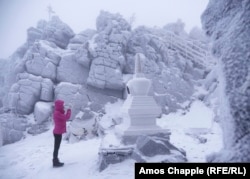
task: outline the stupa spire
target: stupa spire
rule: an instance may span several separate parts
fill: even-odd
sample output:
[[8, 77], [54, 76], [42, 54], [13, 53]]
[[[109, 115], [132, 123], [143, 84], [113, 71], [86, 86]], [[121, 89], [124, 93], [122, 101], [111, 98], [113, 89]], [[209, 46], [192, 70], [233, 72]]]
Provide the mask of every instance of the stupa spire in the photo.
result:
[[134, 70], [135, 77], [143, 77], [144, 76], [143, 73], [141, 59], [140, 53], [137, 53], [135, 56], [135, 72]]
[[142, 72], [141, 65], [140, 56], [137, 52], [135, 62], [135, 74], [141, 73]]

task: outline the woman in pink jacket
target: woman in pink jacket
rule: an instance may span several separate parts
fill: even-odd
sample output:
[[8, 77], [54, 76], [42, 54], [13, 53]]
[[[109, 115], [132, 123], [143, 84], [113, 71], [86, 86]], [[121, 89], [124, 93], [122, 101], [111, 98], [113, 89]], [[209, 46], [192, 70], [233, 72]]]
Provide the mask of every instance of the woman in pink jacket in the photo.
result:
[[61, 163], [58, 158], [58, 153], [60, 146], [62, 138], [62, 134], [66, 132], [66, 121], [70, 118], [71, 114], [71, 109], [68, 109], [66, 113], [65, 114], [64, 105], [64, 101], [62, 100], [56, 100], [53, 114], [54, 124], [54, 128], [53, 132], [54, 136], [54, 143], [53, 160], [53, 167], [60, 167], [64, 165], [64, 163]]

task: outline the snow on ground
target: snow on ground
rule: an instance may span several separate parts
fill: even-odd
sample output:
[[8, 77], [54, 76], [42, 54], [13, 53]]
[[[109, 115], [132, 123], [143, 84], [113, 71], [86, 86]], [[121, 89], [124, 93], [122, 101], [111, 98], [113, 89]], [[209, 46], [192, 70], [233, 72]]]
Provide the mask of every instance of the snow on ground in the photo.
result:
[[[35, 136], [26, 135], [28, 136], [26, 138], [18, 142], [0, 147], [0, 179], [35, 179], [42, 179], [46, 178], [61, 179], [81, 178], [100, 179], [125, 179], [134, 178], [134, 160], [130, 159], [118, 164], [109, 165], [108, 168], [101, 172], [98, 171], [98, 153], [99, 147], [103, 142], [101, 138], [95, 138], [87, 140], [83, 140], [77, 143], [69, 143], [65, 140], [62, 141], [61, 147], [59, 153], [59, 157], [65, 164], [65, 166], [61, 168], [53, 168], [52, 165], [53, 139], [52, 130], [53, 126], [51, 124], [51, 129], [45, 133]], [[172, 133], [170, 137], [171, 142], [176, 146], [182, 148], [186, 151], [189, 162], [205, 162], [205, 156], [210, 153], [219, 150], [222, 146], [222, 136], [220, 128], [217, 123], [212, 122], [213, 116], [214, 115], [211, 108], [206, 107], [201, 101], [195, 101], [192, 105], [189, 111], [185, 115], [180, 112], [164, 115], [159, 119], [157, 119], [157, 124], [163, 128], [167, 128], [171, 130]], [[122, 105], [121, 101], [117, 103], [109, 104], [108, 109], [117, 109], [107, 114], [111, 117], [116, 117], [120, 115], [118, 110]], [[203, 144], [204, 139], [208, 140]]]
[[[171, 130], [170, 141], [177, 147], [183, 148], [186, 151], [188, 160], [190, 162], [205, 162], [206, 155], [218, 151], [223, 147], [222, 134], [221, 128], [218, 123], [213, 121], [214, 114], [212, 109], [208, 108], [203, 102], [199, 101], [195, 101], [191, 106], [190, 111], [183, 115], [181, 111], [167, 115], [162, 116], [161, 118], [157, 120], [157, 124], [163, 128], [167, 128]], [[206, 140], [206, 142], [202, 143], [203, 140]]]

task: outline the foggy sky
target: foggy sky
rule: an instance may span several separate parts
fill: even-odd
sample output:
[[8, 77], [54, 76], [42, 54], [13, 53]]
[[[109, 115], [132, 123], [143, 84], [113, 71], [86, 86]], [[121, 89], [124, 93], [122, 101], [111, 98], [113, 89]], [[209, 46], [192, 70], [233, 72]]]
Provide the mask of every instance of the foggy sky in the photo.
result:
[[180, 19], [186, 24], [185, 29], [189, 32], [192, 27], [197, 26], [201, 28], [200, 16], [207, 6], [208, 0], [0, 0], [0, 58], [6, 58], [12, 54], [16, 49], [26, 41], [26, 30], [31, 26], [36, 27], [37, 22], [41, 19], [48, 20], [48, 15], [47, 8], [49, 4], [51, 6], [60, 19], [71, 27], [75, 33], [77, 33], [88, 28], [96, 29], [95, 22], [96, 24], [96, 19], [102, 9], [111, 13], [120, 13], [128, 21], [134, 14], [135, 18], [133, 26], [134, 28], [140, 25], [144, 25], [150, 27], [162, 27], [168, 23], [175, 22]]

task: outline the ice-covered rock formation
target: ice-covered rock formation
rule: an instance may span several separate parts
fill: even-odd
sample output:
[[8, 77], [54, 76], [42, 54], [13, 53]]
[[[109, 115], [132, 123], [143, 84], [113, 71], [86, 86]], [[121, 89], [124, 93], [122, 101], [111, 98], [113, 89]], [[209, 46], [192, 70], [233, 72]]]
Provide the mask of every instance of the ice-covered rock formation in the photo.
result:
[[17, 115], [12, 113], [5, 113], [0, 115], [0, 147], [2, 142], [2, 145], [9, 144], [18, 141], [24, 137], [25, 137], [24, 133], [29, 126], [28, 122], [26, 117]]
[[211, 155], [208, 160], [215, 162], [250, 162], [250, 84], [250, 58], [249, 54], [250, 38], [250, 0], [235, 1], [221, 0], [222, 1], [210, 0], [208, 5], [202, 16], [203, 27], [213, 43], [212, 51], [214, 56], [218, 58], [221, 70], [220, 71], [221, 78], [219, 82], [222, 89], [221, 101], [222, 99], [221, 108], [221, 114], [220, 118], [221, 124], [224, 130], [224, 150], [215, 155]]
[[[7, 60], [5, 59], [0, 59], [0, 99], [2, 99], [4, 97], [5, 93], [5, 89], [4, 85], [5, 86], [4, 84], [6, 79], [5, 80], [5, 76], [6, 70], [5, 70], [7, 65], [5, 64], [7, 64]], [[0, 100], [0, 109], [3, 105], [3, 102], [4, 101]]]
[[111, 89], [121, 91], [124, 89], [123, 76], [123, 70], [125, 66], [125, 55], [126, 49], [125, 49], [130, 33], [130, 25], [123, 19], [121, 15], [118, 14], [114, 15], [102, 10], [96, 21], [96, 26], [98, 34], [93, 37], [94, 44], [90, 44], [91, 54], [93, 57], [87, 82], [90, 85], [103, 89]]
[[128, 42], [127, 49], [127, 56], [126, 61], [127, 63], [125, 73], [132, 73], [134, 62], [132, 54], [135, 53], [140, 53], [144, 54], [145, 58], [143, 69], [147, 78], [152, 79], [153, 85], [153, 94], [158, 103], [162, 106], [163, 113], [175, 112], [178, 109], [182, 109], [182, 104], [187, 101], [191, 101], [191, 97], [195, 90], [194, 87], [198, 83], [199, 79], [203, 79], [206, 75], [209, 68], [207, 64], [209, 64], [209, 58], [206, 54], [206, 50], [184, 39], [183, 38], [163, 29], [151, 29], [144, 27], [139, 27], [133, 31], [131, 37]]
[[32, 28], [34, 27], [29, 28], [27, 32], [28, 32], [28, 37], [27, 42], [33, 44], [37, 39], [41, 39], [53, 42], [59, 47], [64, 49], [66, 48], [68, 44], [70, 39], [75, 35], [71, 28], [66, 24], [61, 21], [58, 16], [52, 16], [51, 20], [47, 22], [47, 21], [42, 20], [38, 22], [37, 27], [38, 28]]
[[[48, 21], [42, 20], [38, 22], [37, 27], [32, 27], [27, 30], [27, 40], [10, 58], [4, 66], [6, 74], [3, 79], [0, 73], [0, 83], [4, 85], [0, 87], [0, 95], [4, 96], [0, 101], [3, 105], [3, 111], [8, 112], [12, 112], [23, 115], [35, 114], [36, 118], [36, 125], [41, 125], [48, 120], [44, 119], [50, 114], [50, 110], [46, 108], [46, 113], [41, 112], [45, 109], [40, 106], [49, 106], [55, 99], [60, 98], [73, 105], [72, 121], [76, 115], [82, 112], [84, 117], [85, 111], [90, 110], [96, 113], [102, 111], [106, 103], [126, 98], [125, 84], [133, 76], [134, 70], [134, 54], [139, 53], [144, 55], [143, 69], [146, 77], [152, 81], [153, 86], [150, 90], [150, 94], [154, 96], [157, 102], [162, 109], [163, 113], [169, 113], [184, 108], [183, 103], [192, 100], [195, 90], [194, 86], [200, 84], [200, 80], [202, 80], [210, 69], [206, 67], [209, 60], [207, 56], [206, 42], [197, 43], [197, 39], [193, 41], [194, 37], [189, 37], [186, 33], [185, 38], [165, 29], [161, 29], [142, 27], [131, 30], [130, 24], [120, 15], [107, 12], [101, 11], [96, 21], [96, 30], [88, 29], [83, 31], [78, 34], [74, 34], [70, 27], [61, 21], [58, 17], [54, 16]], [[30, 132], [43, 131], [39, 127], [33, 128]]]
[[49, 79], [43, 78], [39, 76], [35, 76], [31, 74], [25, 73], [19, 73], [17, 77], [17, 83], [13, 84], [8, 94], [8, 100], [7, 107], [16, 112], [20, 114], [29, 114], [33, 112], [35, 103], [40, 100], [45, 101], [53, 101], [54, 94], [53, 89], [53, 84], [51, 80]]

